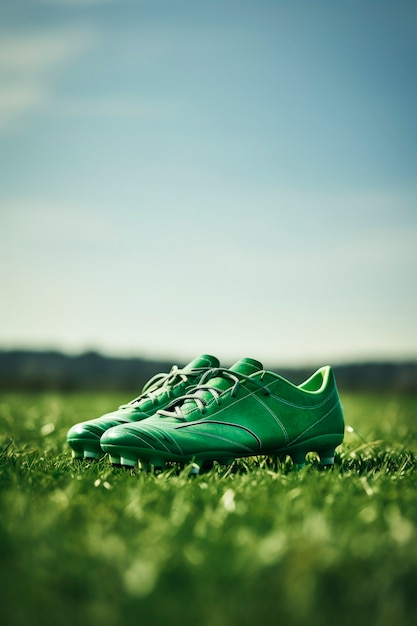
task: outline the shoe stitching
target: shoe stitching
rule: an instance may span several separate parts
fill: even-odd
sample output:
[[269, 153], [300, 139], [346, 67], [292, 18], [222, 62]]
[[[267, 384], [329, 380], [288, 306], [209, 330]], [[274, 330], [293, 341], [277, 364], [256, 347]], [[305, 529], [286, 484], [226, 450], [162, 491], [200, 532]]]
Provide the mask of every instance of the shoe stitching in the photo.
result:
[[[295, 404], [281, 398], [270, 392], [270, 397], [286, 405], [302, 410], [311, 410], [320, 408], [330, 401], [335, 393], [334, 388], [331, 393], [321, 402], [312, 406], [304, 406]], [[216, 416], [233, 406], [251, 396], [252, 396], [262, 404], [263, 404], [262, 400], [256, 395], [256, 391], [250, 391], [246, 389], [249, 394], [237, 399], [232, 403], [220, 409], [215, 412]], [[285, 427], [281, 424], [279, 419], [272, 411], [267, 405], [264, 405], [273, 416], [276, 421], [281, 427], [283, 429], [283, 433], [288, 443], [290, 439]], [[199, 407], [195, 407], [188, 415], [188, 416], [197, 411]], [[277, 381], [274, 381], [264, 387], [268, 388]]]
[[[333, 389], [329, 395], [321, 402], [317, 404], [309, 406], [299, 405], [284, 399], [278, 396], [271, 392], [270, 397], [282, 403], [293, 407], [301, 410], [305, 409], [306, 410], [313, 410], [321, 407], [327, 403], [331, 399], [335, 393], [335, 389]], [[274, 381], [264, 386], [268, 388], [273, 385], [277, 381]]]
[[[181, 381], [171, 387], [161, 388], [157, 388], [153, 394], [153, 398], [150, 392], [146, 398], [146, 396], [137, 400], [133, 400], [126, 405], [122, 405], [122, 408], [131, 408], [131, 404], [137, 411], [143, 405], [152, 401], [152, 407], [147, 411], [152, 411], [152, 413], [156, 411], [159, 405], [164, 406], [166, 403], [171, 401], [176, 398], [176, 394], [179, 390], [179, 395], [195, 386], [190, 382]], [[166, 400], [157, 397], [166, 393], [168, 397]], [[172, 397], [169, 397], [171, 393]]]
[[[245, 426], [238, 424], [230, 422], [225, 422], [218, 420], [208, 420], [201, 420], [194, 422], [189, 423], [176, 426], [175, 430], [183, 429], [188, 427], [194, 427], [194, 432], [196, 427], [201, 426], [202, 423], [207, 424], [216, 424], [223, 425], [231, 427], [239, 428], [247, 432], [254, 437], [258, 444], [259, 450], [262, 448], [262, 441], [252, 430]], [[216, 436], [209, 433], [201, 432], [197, 432], [198, 435], [203, 435]], [[229, 441], [229, 439], [223, 437], [219, 435], [218, 437], [225, 440]], [[244, 444], [238, 444], [248, 449]]]
[[[126, 404], [121, 405], [119, 409], [129, 408], [133, 405], [139, 405], [147, 401], [155, 401], [158, 405], [158, 396], [164, 393], [169, 393], [176, 388], [186, 390], [194, 386], [194, 382], [188, 379], [193, 378], [200, 379], [205, 371], [210, 369], [210, 363], [206, 358], [203, 362], [208, 363], [208, 367], [202, 367], [187, 369], [188, 368], [181, 369], [174, 365], [171, 369], [169, 373], [165, 373], [157, 374], [146, 383], [141, 394]], [[177, 383], [174, 382], [176, 377], [181, 377]]]
[[102, 435], [108, 428], [117, 426], [124, 422], [117, 421], [114, 419], [109, 427], [107, 424], [98, 424], [100, 423], [93, 424], [88, 424], [88, 423], [84, 425], [84, 431], [83, 435], [86, 434], [95, 436], [100, 438]]
[[[211, 438], [212, 438], [224, 441], [236, 447], [240, 448], [249, 452], [253, 454], [253, 450], [250, 448], [229, 438], [214, 434], [215, 433], [200, 433], [202, 432], [196, 434], [202, 437]], [[197, 454], [198, 456], [198, 452], [193, 453], [185, 454], [183, 455], [185, 456], [190, 456], [190, 454]]]
[[300, 434], [293, 440], [291, 441], [291, 445], [294, 443], [302, 437], [310, 430], [316, 426], [336, 409], [338, 408], [339, 404], [340, 403], [336, 403], [330, 410], [319, 419], [315, 422], [312, 424]]
[[266, 409], [282, 429], [286, 442], [287, 445], [289, 441], [289, 437], [288, 433], [283, 424], [276, 414], [273, 411], [260, 397], [256, 396], [254, 396], [257, 401]]
[[[130, 431], [129, 429], [129, 435], [134, 438], [144, 443], [150, 448], [154, 450], [158, 449], [143, 436], [142, 437], [140, 433]], [[166, 449], [169, 453], [169, 450], [167, 446], [157, 438], [156, 438], [158, 443], [162, 443], [162, 444]], [[129, 448], [134, 446], [127, 446], [122, 443], [118, 445], [121, 445], [122, 447]], [[141, 433], [144, 435], [146, 435], [146, 431], [145, 433]]]
[[[168, 436], [167, 431], [154, 426], [153, 429], [149, 429], [149, 431], [145, 431], [137, 432], [131, 428], [127, 429], [130, 435], [143, 442], [150, 445], [148, 441], [142, 435], [146, 435], [147, 433], [152, 436], [170, 453], [172, 452], [160, 437], [162, 436], [170, 439], [170, 443], [175, 445], [181, 454], [184, 454], [181, 448], [174, 438]], [[159, 449], [153, 445], [152, 445], [153, 450]]]
[[182, 449], [176, 440], [171, 436], [169, 434], [165, 429], [159, 428], [155, 425], [153, 425], [153, 428], [156, 433], [160, 436], [166, 437], [166, 438], [170, 440], [170, 443], [176, 446], [180, 454], [184, 454]]
[[[334, 388], [329, 395], [321, 402], [314, 405], [309, 406], [299, 405], [284, 399], [270, 392], [270, 397], [283, 404], [302, 410], [311, 410], [318, 409], [325, 405], [333, 396], [336, 392]], [[216, 416], [225, 410], [250, 396], [252, 396], [258, 400], [260, 400], [258, 396], [255, 395], [257, 390], [253, 391], [248, 390], [247, 387], [245, 388], [248, 392], [248, 395], [243, 396], [242, 398], [237, 399], [232, 403], [216, 411]], [[192, 415], [193, 412], [199, 411], [198, 407], [194, 407], [187, 415], [188, 416]], [[273, 381], [265, 386], [268, 390], [270, 386], [274, 385], [277, 381]]]
[[[281, 426], [287, 445], [289, 444], [290, 440], [289, 436], [285, 428], [279, 419], [267, 405], [265, 405], [261, 398], [255, 395], [256, 392], [249, 391], [248, 395], [238, 399], [233, 403], [226, 406], [216, 412], [216, 416], [225, 410], [228, 410], [230, 406], [233, 406], [251, 396], [252, 396], [262, 404], [274, 418], [277, 423]], [[302, 406], [285, 400], [271, 393], [270, 396], [276, 400], [287, 405], [301, 410], [305, 409], [310, 410], [319, 408], [325, 405], [336, 393], [334, 388], [331, 393], [321, 402], [312, 406]], [[325, 415], [311, 425], [291, 442], [291, 444], [295, 442], [307, 432], [318, 424], [330, 414], [338, 406], [337, 402]], [[185, 427], [191, 425], [191, 423], [177, 426], [176, 429]], [[274, 381], [268, 385], [265, 385], [266, 388], [275, 383]], [[203, 420], [198, 420], [198, 422], [193, 422], [197, 424]], [[206, 420], [210, 422], [214, 420]], [[222, 424], [225, 422], [219, 422]]]

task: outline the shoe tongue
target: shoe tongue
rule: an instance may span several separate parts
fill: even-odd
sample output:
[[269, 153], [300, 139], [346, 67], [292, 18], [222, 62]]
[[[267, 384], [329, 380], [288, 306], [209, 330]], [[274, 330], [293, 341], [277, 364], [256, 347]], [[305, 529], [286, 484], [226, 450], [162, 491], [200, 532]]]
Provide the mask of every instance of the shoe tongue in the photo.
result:
[[184, 367], [186, 370], [195, 368], [208, 367], [219, 367], [220, 364], [218, 359], [214, 356], [206, 354], [204, 354], [197, 357]]
[[263, 370], [263, 366], [262, 363], [254, 359], [248, 358], [242, 358], [233, 365], [229, 370], [247, 375], [251, 375], [255, 372]]
[[[243, 358], [234, 364], [228, 371], [249, 375], [262, 370], [264, 366], [260, 362], [250, 358]], [[209, 379], [205, 384], [209, 387], [216, 388], [220, 390], [225, 390], [235, 385], [234, 380], [226, 376], [222, 376], [220, 372], [219, 375]], [[208, 401], [212, 400], [212, 395], [209, 391], [205, 390], [204, 385], [189, 393], [199, 396], [202, 399]], [[186, 400], [183, 406], [186, 414], [191, 411], [195, 404], [194, 400], [190, 399], [191, 400]]]

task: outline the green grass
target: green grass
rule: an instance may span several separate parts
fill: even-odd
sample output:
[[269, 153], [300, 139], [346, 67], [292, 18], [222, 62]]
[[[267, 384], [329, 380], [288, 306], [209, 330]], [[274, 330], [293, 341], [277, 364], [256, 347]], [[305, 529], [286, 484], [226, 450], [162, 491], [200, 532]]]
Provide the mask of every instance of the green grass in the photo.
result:
[[321, 471], [313, 454], [307, 467], [296, 473], [289, 459], [282, 464], [264, 457], [238, 461], [230, 468], [218, 467], [192, 480], [187, 470], [169, 469], [157, 475], [113, 469], [105, 459], [88, 465], [72, 463], [65, 441], [66, 431], [73, 423], [102, 414], [126, 400], [126, 395], [75, 394], [4, 394], [0, 399], [0, 618], [3, 625], [120, 626], [131, 624], [155, 626], [253, 626], [258, 623], [337, 626], [406, 626], [417, 623], [417, 397], [409, 396], [342, 394], [346, 422], [352, 429], [339, 449], [334, 469]]

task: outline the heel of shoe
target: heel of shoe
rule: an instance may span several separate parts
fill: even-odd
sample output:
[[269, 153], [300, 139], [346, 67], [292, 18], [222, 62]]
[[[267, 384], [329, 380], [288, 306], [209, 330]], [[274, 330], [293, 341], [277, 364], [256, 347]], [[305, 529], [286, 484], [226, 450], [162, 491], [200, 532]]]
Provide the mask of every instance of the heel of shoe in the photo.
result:
[[84, 459], [89, 460], [96, 460], [98, 459], [103, 455], [98, 452], [89, 450], [84, 450]]
[[145, 459], [141, 458], [137, 460], [138, 468], [142, 473], [152, 474], [156, 474], [161, 472], [166, 469], [165, 460], [158, 458], [151, 457], [153, 458], [147, 458]]
[[343, 434], [331, 434], [327, 435], [323, 435], [319, 437], [311, 439], [302, 443], [279, 450], [275, 450], [274, 454], [278, 455], [284, 453], [290, 456], [296, 469], [301, 469], [306, 464], [306, 455], [310, 452], [316, 452], [320, 458], [320, 467], [333, 467], [335, 460], [335, 449], [343, 442]]
[[133, 459], [122, 456], [120, 458], [120, 465], [124, 467], [134, 468], [137, 464], [137, 459]]
[[306, 451], [304, 450], [294, 450], [290, 452], [290, 456], [293, 462], [295, 470], [301, 470], [306, 464]]
[[194, 458], [190, 467], [189, 476], [197, 476], [203, 473], [210, 471], [214, 466], [215, 461], [221, 465], [230, 466], [235, 461], [235, 457], [220, 457], [222, 458], [210, 459]]
[[331, 446], [333, 447], [328, 447], [323, 449], [317, 450], [320, 460], [320, 466], [323, 467], [330, 467], [334, 466], [335, 456], [335, 447]]
[[189, 476], [191, 477], [195, 477], [199, 475], [201, 470], [202, 462], [201, 464], [197, 461], [193, 461], [189, 470]]

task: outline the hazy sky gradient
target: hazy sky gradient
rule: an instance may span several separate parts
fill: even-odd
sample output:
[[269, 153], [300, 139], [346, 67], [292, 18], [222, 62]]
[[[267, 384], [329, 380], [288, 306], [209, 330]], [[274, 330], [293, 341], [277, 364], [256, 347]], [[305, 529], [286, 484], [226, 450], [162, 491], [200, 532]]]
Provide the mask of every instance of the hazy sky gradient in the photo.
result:
[[55, 347], [74, 352], [92, 348], [111, 354], [187, 359], [201, 352], [212, 352], [225, 361], [249, 355], [268, 364], [323, 363], [354, 359], [417, 357], [417, 3], [412, 0], [385, 1], [217, 0], [25, 0], [0, 2], [0, 334], [0, 347]]

